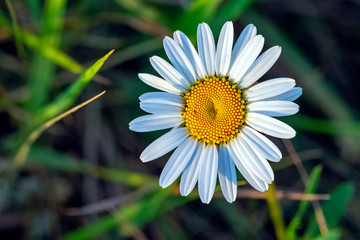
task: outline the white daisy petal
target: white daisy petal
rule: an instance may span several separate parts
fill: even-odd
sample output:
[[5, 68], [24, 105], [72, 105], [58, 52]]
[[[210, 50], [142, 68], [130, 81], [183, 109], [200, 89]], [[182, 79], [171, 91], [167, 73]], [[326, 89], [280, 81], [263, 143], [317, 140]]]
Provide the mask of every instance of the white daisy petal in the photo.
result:
[[[267, 80], [249, 88], [245, 93], [245, 97], [249, 102], [262, 100], [282, 94], [288, 91], [294, 87], [295, 85], [295, 80], [288, 78], [277, 78], [275, 79]], [[281, 99], [276, 99], [279, 100]]]
[[143, 162], [147, 162], [158, 158], [166, 154], [184, 142], [188, 136], [188, 135], [187, 131], [183, 128], [175, 128], [160, 137], [150, 144], [142, 153], [140, 157], [140, 158]]
[[159, 183], [161, 187], [165, 188], [172, 184], [178, 177], [185, 168], [187, 165], [193, 154], [197, 144], [196, 140], [191, 137], [189, 137], [186, 141], [176, 148], [176, 149], [166, 164], [160, 176], [160, 178]]
[[197, 79], [201, 79], [205, 78], [206, 74], [204, 67], [202, 63], [199, 55], [193, 45], [189, 39], [185, 34], [180, 31], [176, 31], [175, 33], [174, 31], [174, 40], [181, 46], [192, 65], [196, 73]]
[[155, 101], [162, 100], [178, 103], [179, 106], [182, 106], [183, 101], [183, 97], [179, 96], [180, 95], [164, 92], [149, 92], [142, 94], [139, 98], [140, 101]]
[[231, 66], [228, 74], [230, 79], [231, 79], [235, 82], [238, 82], [243, 76], [255, 60], [260, 53], [263, 47], [264, 43], [264, 39], [261, 35], [257, 35], [257, 36], [249, 40], [249, 41], [244, 48], [239, 54]]
[[153, 114], [166, 115], [181, 115], [183, 108], [183, 107], [168, 101], [160, 100], [159, 102], [153, 101], [146, 101], [140, 102], [140, 108], [146, 112], [149, 113]]
[[196, 75], [191, 63], [185, 54], [182, 48], [172, 39], [168, 37], [165, 37], [163, 41], [165, 51], [168, 57], [173, 65], [190, 83], [194, 83], [196, 80]]
[[167, 81], [176, 88], [184, 92], [190, 87], [189, 81], [186, 80], [183, 75], [180, 74], [176, 69], [163, 59], [157, 56], [150, 57], [150, 61], [154, 69]]
[[226, 147], [220, 144], [219, 149], [219, 166], [218, 173], [220, 185], [224, 196], [226, 200], [230, 203], [234, 202], [236, 198], [237, 192], [237, 182], [235, 166], [233, 161], [230, 156]]
[[250, 112], [248, 113], [247, 113], [245, 122], [251, 127], [259, 131], [274, 137], [282, 138], [286, 139], [293, 138], [296, 134], [295, 130], [288, 125], [274, 118], [266, 116], [261, 114]]
[[163, 115], [181, 115], [183, 107], [183, 101], [184, 101], [182, 97], [178, 95], [164, 92], [150, 92], [144, 94], [139, 97], [140, 101], [140, 108], [149, 113]]
[[[269, 184], [274, 180], [274, 174], [267, 160], [260, 154], [252, 148], [242, 136], [239, 136], [237, 142], [245, 149], [248, 155], [248, 159], [247, 163], [250, 163], [251, 167], [250, 167], [253, 173], [265, 182]], [[261, 173], [261, 177], [259, 174], [257, 173]]]
[[209, 26], [205, 23], [201, 23], [198, 27], [197, 35], [198, 47], [199, 54], [206, 71], [207, 76], [211, 76], [215, 74], [215, 44], [213, 35]]
[[217, 149], [215, 145], [208, 145], [204, 150], [202, 156], [201, 154], [202, 161], [202, 165], [200, 169], [198, 183], [199, 193], [201, 201], [208, 204], [211, 200], [213, 196], [215, 190], [217, 177], [218, 163], [218, 153]]
[[232, 22], [228, 21], [224, 25], [221, 30], [217, 46], [215, 57], [215, 70], [218, 77], [225, 77], [229, 69], [231, 57], [232, 45], [233, 45], [234, 31]]
[[129, 125], [130, 130], [138, 132], [146, 132], [160, 130], [174, 127], [178, 127], [183, 121], [183, 117], [180, 115], [145, 115], [137, 118], [130, 122]]
[[257, 190], [261, 192], [267, 191], [266, 186], [267, 184], [261, 180], [253, 173], [244, 167], [243, 162], [247, 160], [242, 158], [244, 157], [236, 151], [237, 147], [238, 146], [234, 146], [234, 142], [233, 141], [226, 145], [225, 146], [228, 150], [229, 153], [237, 168], [249, 184]]
[[141, 80], [148, 85], [157, 89], [170, 93], [176, 94], [180, 94], [181, 92], [180, 90], [176, 88], [172, 85], [166, 81], [160, 78], [150, 74], [143, 73], [138, 75]]
[[176, 43], [183, 48], [183, 46], [180, 35], [181, 31], [178, 30], [173, 33], [173, 38]]
[[252, 65], [246, 73], [239, 82], [239, 87], [242, 88], [246, 88], [251, 85], [255, 82], [261, 77], [272, 67], [279, 57], [281, 52], [281, 47], [277, 46], [274, 46], [263, 53]]
[[248, 42], [251, 38], [255, 37], [257, 31], [256, 27], [252, 24], [250, 24], [245, 27], [245, 28], [241, 33], [236, 42], [232, 52], [231, 61], [231, 65]]
[[250, 112], [254, 112], [262, 114], [268, 116], [286, 116], [294, 114], [298, 112], [299, 110], [299, 106], [295, 103], [288, 101], [272, 100], [274, 101], [261, 101], [250, 103], [247, 106], [247, 110]]
[[281, 151], [279, 149], [275, 144], [263, 135], [260, 133], [247, 126], [243, 126], [241, 130], [241, 134], [242, 134], [244, 139], [255, 151], [259, 152], [262, 156], [271, 161], [278, 162], [282, 157]]
[[201, 154], [205, 148], [205, 144], [201, 143], [197, 143], [197, 146], [192, 158], [183, 172], [181, 177], [180, 186], [180, 192], [182, 196], [186, 196], [191, 193], [191, 192], [195, 186], [198, 180], [198, 177], [200, 166], [202, 166], [202, 162], [203, 158], [200, 158]]
[[234, 142], [239, 155], [240, 154], [244, 156], [242, 157], [247, 160], [243, 162], [243, 166], [244, 164], [245, 168], [249, 169], [260, 179], [265, 182], [270, 183], [271, 181], [271, 177], [268, 173], [265, 167], [263, 166], [262, 165], [257, 157], [252, 150], [248, 148], [246, 142], [243, 140], [241, 135], [239, 135], [235, 140]]
[[270, 176], [271, 183], [270, 181], [269, 185], [270, 184], [274, 181], [274, 172], [271, 167], [271, 166], [267, 160], [258, 152], [251, 148], [250, 148], [254, 153], [257, 157], [257, 158], [260, 162], [262, 166], [266, 168], [266, 170]]
[[299, 98], [302, 94], [302, 88], [300, 87], [295, 87], [283, 93], [275, 96], [264, 99], [265, 100], [281, 100], [290, 101], [294, 101]]

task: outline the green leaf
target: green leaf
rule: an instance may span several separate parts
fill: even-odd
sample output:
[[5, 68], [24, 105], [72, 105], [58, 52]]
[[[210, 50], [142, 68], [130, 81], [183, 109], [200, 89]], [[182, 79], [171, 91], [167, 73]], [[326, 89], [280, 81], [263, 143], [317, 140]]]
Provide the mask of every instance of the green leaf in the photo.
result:
[[274, 226], [277, 239], [280, 240], [285, 240], [286, 238], [285, 225], [282, 210], [279, 203], [277, 198], [275, 196], [276, 189], [275, 188], [275, 183], [269, 184], [269, 188], [266, 192], [266, 199], [268, 207], [270, 217]]
[[57, 115], [74, 104], [78, 96], [82, 90], [91, 80], [100, 69], [108, 58], [115, 50], [112, 50], [100, 59], [89, 68], [82, 74], [80, 76], [77, 80], [64, 91], [60, 94], [56, 100], [43, 108], [36, 117], [38, 117], [37, 122], [42, 122], [47, 120]]
[[[30, 88], [30, 98], [27, 104], [27, 109], [32, 112], [38, 111], [49, 99], [49, 89], [53, 80], [54, 80], [55, 67], [53, 63], [36, 52], [33, 56], [30, 72], [28, 79]], [[64, 14], [66, 7], [66, 0], [49, 0], [45, 2], [44, 11], [42, 21], [40, 40], [41, 47], [46, 46], [54, 48], [58, 48], [60, 44], [61, 35], [64, 19]]]
[[[347, 206], [354, 193], [355, 188], [353, 183], [343, 183], [338, 186], [330, 195], [330, 199], [322, 204], [321, 205], [327, 224], [330, 229], [337, 227], [338, 223], [341, 219], [345, 212]], [[305, 237], [308, 238], [314, 237], [319, 235], [320, 233], [319, 229], [314, 216], [310, 221], [305, 233]]]
[[74, 73], [78, 74], [82, 72], [83, 71], [83, 67], [77, 62], [69, 56], [60, 50], [52, 46], [46, 44], [42, 44], [41, 39], [37, 36], [25, 30], [21, 30], [22, 39], [26, 45], [34, 50], [39, 54], [40, 54], [46, 58], [59, 66], [60, 66]]
[[17, 52], [20, 57], [23, 57], [25, 54], [22, 38], [19, 26], [14, 8], [13, 8], [11, 3], [10, 0], [5, 0], [5, 3], [8, 9], [9, 14], [11, 18], [12, 24], [12, 28], [15, 41], [15, 45], [17, 49]]
[[[289, 240], [298, 238], [297, 237], [297, 232], [296, 232], [301, 226], [302, 219], [309, 205], [309, 201], [305, 200], [301, 200], [299, 204], [299, 207], [297, 212], [291, 221], [286, 231], [286, 235]], [[313, 169], [311, 173], [308, 181], [305, 188], [305, 193], [306, 193], [310, 194], [315, 192], [317, 188], [322, 170], [322, 166], [318, 165]]]
[[[43, 56], [47, 59], [60, 66], [74, 73], [79, 74], [84, 70], [82, 66], [77, 62], [69, 56], [62, 51], [55, 47], [49, 44], [43, 44], [41, 37], [33, 34], [26, 30], [19, 28], [18, 30], [21, 37], [21, 41], [28, 47], [34, 50], [38, 54]], [[15, 34], [12, 30], [11, 25], [9, 21], [0, 10], [0, 25], [4, 25], [7, 29], [7, 30], [11, 32], [15, 35]], [[33, 5], [37, 6], [37, 3]], [[28, 1], [31, 2], [33, 1]]]

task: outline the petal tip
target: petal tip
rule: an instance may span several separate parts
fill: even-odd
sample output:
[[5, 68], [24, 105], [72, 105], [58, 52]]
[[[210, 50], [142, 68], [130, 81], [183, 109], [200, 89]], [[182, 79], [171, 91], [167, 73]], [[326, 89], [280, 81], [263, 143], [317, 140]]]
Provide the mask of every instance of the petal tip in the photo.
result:
[[140, 158], [140, 160], [144, 163], [149, 161], [149, 159], [145, 156], [144, 155], [143, 153], [142, 153], [139, 158]]
[[209, 204], [211, 200], [212, 199], [201, 199], [201, 201], [205, 204]]

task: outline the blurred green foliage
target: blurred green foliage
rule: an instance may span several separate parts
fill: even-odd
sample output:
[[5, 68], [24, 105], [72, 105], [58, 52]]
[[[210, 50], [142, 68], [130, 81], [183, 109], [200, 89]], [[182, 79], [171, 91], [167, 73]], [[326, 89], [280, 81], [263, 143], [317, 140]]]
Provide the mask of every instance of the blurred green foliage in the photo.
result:
[[[70, 1], [62, 0], [6, 0], [0, 3], [0, 139], [0, 212], [0, 239], [93, 239], [101, 236], [105, 239], [133, 238], [138, 239], [268, 239], [355, 239], [360, 238], [360, 215], [357, 200], [360, 196], [359, 188], [360, 126], [358, 122], [360, 104], [358, 100], [359, 83], [355, 82], [360, 64], [358, 42], [360, 38], [358, 27], [360, 7], [350, 1], [300, 1], [204, 0], [187, 1], [111, 0]], [[177, 183], [165, 190], [158, 187], [158, 174], [166, 159], [144, 165], [139, 160], [140, 151], [160, 133], [136, 134], [128, 131], [128, 122], [141, 114], [137, 100], [141, 93], [154, 90], [137, 80], [137, 72], [154, 72], [147, 59], [153, 55], [165, 56], [161, 46], [163, 37], [178, 29], [184, 31], [195, 44], [197, 25], [204, 21], [210, 25], [216, 38], [223, 23], [229, 20], [234, 21], [237, 35], [247, 23], [254, 23], [266, 40], [266, 47], [280, 45], [283, 50], [279, 61], [265, 77], [291, 76], [304, 90], [303, 97], [298, 102], [301, 107], [301, 114], [282, 119], [294, 126], [298, 133], [293, 142], [305, 170], [312, 174], [304, 183], [291, 158], [294, 153], [281, 142], [277, 142], [285, 157], [277, 166], [276, 176], [277, 190], [283, 189], [298, 193], [329, 193], [330, 200], [320, 201], [318, 207], [307, 200], [293, 201], [277, 197], [275, 190], [260, 196], [240, 185], [239, 190], [244, 195], [231, 205], [224, 201], [219, 191], [210, 205], [201, 204], [196, 193], [187, 197], [180, 197]], [[88, 99], [105, 89], [108, 93], [97, 101], [48, 129], [30, 149], [26, 163], [8, 174], [20, 146], [34, 130], [84, 99]], [[325, 218], [328, 233], [321, 233], [315, 211], [320, 211]], [[111, 53], [101, 57], [112, 49], [116, 52], [104, 63]], [[246, 184], [239, 175], [239, 185]], [[264, 200], [267, 196], [268, 206]]]

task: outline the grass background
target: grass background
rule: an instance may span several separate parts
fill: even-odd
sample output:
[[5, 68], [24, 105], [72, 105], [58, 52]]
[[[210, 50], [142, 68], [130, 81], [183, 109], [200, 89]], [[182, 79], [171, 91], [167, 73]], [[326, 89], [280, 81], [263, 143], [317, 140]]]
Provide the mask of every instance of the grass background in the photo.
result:
[[[0, 239], [298, 239], [360, 239], [360, 217], [359, 191], [360, 173], [359, 72], [360, 66], [360, 5], [358, 1], [275, 0], [271, 1], [233, 0], [100, 0], [78, 1], [54, 0], [6, 0], [0, 2]], [[279, 44], [283, 50], [280, 59], [262, 79], [285, 76], [294, 78], [303, 89], [303, 95], [297, 102], [300, 106], [300, 114], [282, 119], [296, 128], [297, 136], [289, 142], [273, 139], [282, 151], [284, 157], [280, 163], [272, 164], [275, 174], [276, 183], [267, 194], [257, 194], [247, 185], [239, 186], [239, 197], [235, 203], [229, 205], [218, 191], [209, 205], [201, 204], [196, 193], [186, 198], [178, 196], [176, 184], [166, 190], [158, 187], [158, 178], [168, 156], [144, 165], [139, 159], [140, 153], [149, 143], [161, 135], [163, 131], [141, 134], [128, 130], [128, 122], [144, 113], [139, 109], [138, 97], [143, 93], [153, 90], [138, 79], [138, 72], [155, 73], [148, 60], [153, 54], [166, 58], [162, 45], [162, 38], [176, 30], [182, 30], [195, 42], [197, 24], [204, 21], [208, 22], [217, 38], [222, 24], [228, 20], [234, 21], [236, 37], [248, 23], [254, 23], [265, 38], [266, 48]], [[49, 120], [105, 90], [106, 94], [75, 113], [64, 118], [50, 127]], [[318, 193], [314, 197], [331, 199], [307, 202], [305, 193]], [[113, 48], [115, 53], [102, 59]]]

